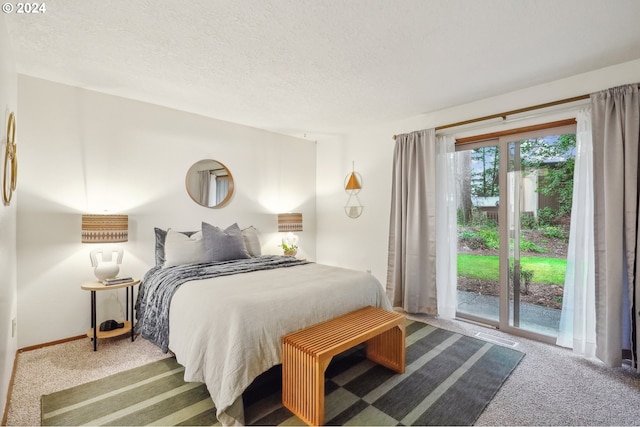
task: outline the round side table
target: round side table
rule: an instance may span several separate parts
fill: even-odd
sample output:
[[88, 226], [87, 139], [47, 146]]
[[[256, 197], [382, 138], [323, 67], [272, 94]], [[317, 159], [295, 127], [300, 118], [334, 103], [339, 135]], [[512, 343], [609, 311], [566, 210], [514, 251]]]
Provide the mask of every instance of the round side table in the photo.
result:
[[[119, 336], [127, 333], [131, 333], [131, 341], [133, 342], [135, 338], [133, 325], [134, 321], [134, 287], [140, 283], [140, 279], [135, 279], [129, 282], [111, 285], [106, 285], [98, 281], [90, 281], [82, 284], [80, 288], [91, 292], [91, 327], [86, 335], [93, 340], [94, 351], [97, 351], [97, 340], [100, 338], [107, 338]], [[126, 305], [129, 310], [125, 309], [126, 317], [123, 328], [119, 328], [109, 331], [99, 331], [96, 319], [96, 292], [101, 291], [118, 289], [125, 288], [126, 292]]]

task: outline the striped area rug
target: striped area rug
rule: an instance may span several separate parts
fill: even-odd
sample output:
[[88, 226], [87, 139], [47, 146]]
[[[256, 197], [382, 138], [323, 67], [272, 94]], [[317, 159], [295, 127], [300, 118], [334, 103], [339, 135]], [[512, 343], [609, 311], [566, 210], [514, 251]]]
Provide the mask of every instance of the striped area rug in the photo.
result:
[[[327, 370], [325, 416], [328, 425], [472, 425], [523, 357], [522, 352], [417, 322], [407, 322], [407, 365], [405, 374], [399, 375], [366, 359], [363, 348], [359, 347], [335, 357]], [[216, 425], [215, 408], [204, 385], [200, 383], [186, 383], [182, 380], [184, 369], [172, 357], [69, 389], [41, 396], [42, 425]], [[281, 405], [281, 369], [277, 366], [258, 378], [244, 394], [246, 423], [253, 425], [301, 425], [301, 421]]]

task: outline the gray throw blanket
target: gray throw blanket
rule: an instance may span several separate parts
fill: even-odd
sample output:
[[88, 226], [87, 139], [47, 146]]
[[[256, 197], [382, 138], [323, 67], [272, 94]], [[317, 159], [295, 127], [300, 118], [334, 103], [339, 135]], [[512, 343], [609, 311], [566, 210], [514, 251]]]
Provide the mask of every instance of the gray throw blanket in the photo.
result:
[[136, 320], [135, 331], [145, 338], [156, 344], [166, 353], [169, 348], [169, 310], [172, 297], [178, 288], [187, 281], [204, 279], [234, 274], [306, 264], [308, 261], [286, 256], [266, 255], [260, 257], [219, 262], [181, 265], [165, 268], [158, 266], [151, 268], [145, 275], [140, 285], [136, 306]]

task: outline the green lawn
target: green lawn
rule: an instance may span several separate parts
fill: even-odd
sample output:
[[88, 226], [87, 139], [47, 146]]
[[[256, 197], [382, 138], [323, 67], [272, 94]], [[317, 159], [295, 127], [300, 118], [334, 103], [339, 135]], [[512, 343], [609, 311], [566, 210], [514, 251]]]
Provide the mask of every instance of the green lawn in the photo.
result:
[[[562, 285], [564, 284], [566, 268], [566, 260], [555, 258], [531, 257], [521, 258], [521, 263], [522, 269], [530, 270], [534, 271], [532, 282]], [[485, 280], [499, 280], [499, 257], [490, 255], [481, 255], [458, 254], [458, 276], [477, 278]]]

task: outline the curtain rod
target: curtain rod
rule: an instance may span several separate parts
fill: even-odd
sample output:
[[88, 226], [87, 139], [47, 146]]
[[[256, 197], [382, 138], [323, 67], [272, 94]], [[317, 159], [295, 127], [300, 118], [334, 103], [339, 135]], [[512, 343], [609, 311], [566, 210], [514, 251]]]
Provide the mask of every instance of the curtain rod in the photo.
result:
[[[472, 119], [435, 127], [436, 131], [450, 128], [497, 118], [501, 118], [506, 119], [506, 116], [554, 106], [587, 99], [591, 96], [587, 94], [578, 96], [532, 106], [508, 111]], [[393, 140], [396, 140], [397, 135], [393, 135]]]

